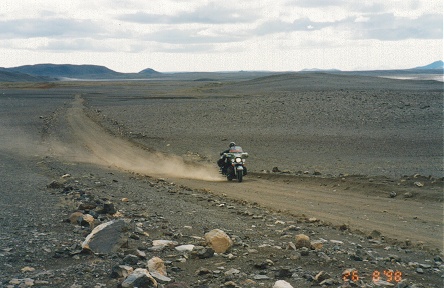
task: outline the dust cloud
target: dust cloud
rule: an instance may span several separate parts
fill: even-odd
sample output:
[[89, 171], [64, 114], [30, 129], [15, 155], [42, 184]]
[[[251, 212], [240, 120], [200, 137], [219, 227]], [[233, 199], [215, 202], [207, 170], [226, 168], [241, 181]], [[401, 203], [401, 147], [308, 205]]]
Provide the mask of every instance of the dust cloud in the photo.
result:
[[64, 143], [55, 141], [53, 144], [53, 153], [67, 160], [75, 162], [85, 162], [109, 166], [124, 170], [146, 175], [162, 177], [183, 178], [210, 181], [222, 181], [223, 179], [219, 174], [216, 167], [207, 163], [191, 163], [185, 162], [183, 158], [173, 155], [167, 155], [157, 152], [152, 152], [126, 140], [109, 134], [98, 124], [89, 118], [83, 111], [84, 108], [81, 97], [76, 97], [72, 107], [68, 109], [66, 117], [71, 130], [71, 134], [72, 139]]
[[28, 157], [40, 156], [45, 155], [47, 149], [45, 147], [39, 140], [38, 135], [32, 136], [29, 132], [25, 131], [15, 124], [4, 120], [0, 128], [0, 152]]

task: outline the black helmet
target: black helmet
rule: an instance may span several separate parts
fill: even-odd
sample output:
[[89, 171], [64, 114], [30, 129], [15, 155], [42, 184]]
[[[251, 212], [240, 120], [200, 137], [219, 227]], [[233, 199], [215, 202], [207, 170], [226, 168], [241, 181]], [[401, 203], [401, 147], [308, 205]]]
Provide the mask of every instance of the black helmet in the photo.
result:
[[229, 146], [230, 148], [234, 146], [236, 146], [235, 142], [230, 142]]

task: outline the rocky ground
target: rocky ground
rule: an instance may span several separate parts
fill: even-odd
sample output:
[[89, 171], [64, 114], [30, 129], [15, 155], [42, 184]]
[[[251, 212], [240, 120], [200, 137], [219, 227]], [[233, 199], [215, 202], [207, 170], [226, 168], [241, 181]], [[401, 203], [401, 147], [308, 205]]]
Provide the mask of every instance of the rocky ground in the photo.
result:
[[[0, 130], [3, 141], [0, 149], [2, 178], [0, 220], [2, 228], [0, 235], [0, 287], [156, 287], [191, 287], [442, 287], [444, 272], [442, 246], [417, 240], [420, 235], [394, 239], [390, 233], [382, 229], [371, 229], [370, 223], [361, 229], [344, 218], [334, 219], [317, 211], [302, 214], [303, 206], [295, 211], [274, 207], [271, 198], [279, 199], [278, 191], [283, 191], [280, 177], [290, 177], [284, 180], [288, 191], [308, 190], [330, 196], [333, 185], [346, 182], [349, 186], [337, 196], [337, 201], [350, 190], [369, 204], [388, 202], [403, 205], [403, 222], [415, 227], [429, 226], [421, 236], [442, 235], [442, 219], [432, 219], [442, 214], [442, 180], [439, 175], [429, 176], [414, 175], [396, 178], [386, 178], [361, 176], [351, 182], [352, 175], [325, 175], [332, 171], [327, 163], [315, 176], [313, 167], [292, 166], [281, 176], [279, 172], [262, 172], [263, 162], [257, 163], [245, 184], [183, 179], [167, 173], [163, 175], [143, 173], [133, 161], [128, 167], [104, 162], [103, 158], [111, 158], [114, 147], [124, 145], [127, 158], [131, 158], [130, 150], [139, 149], [150, 152], [153, 148], [182, 155], [181, 150], [194, 146], [187, 136], [191, 130], [169, 134], [162, 130], [158, 139], [151, 134], [152, 120], [142, 128], [137, 117], [127, 117], [126, 112], [141, 116], [145, 102], [130, 103], [119, 98], [117, 102], [103, 94], [93, 94], [106, 88], [81, 86], [59, 89], [39, 89], [24, 87], [3, 89], [1, 100], [3, 126]], [[380, 226], [397, 227], [389, 221], [394, 207], [380, 208], [375, 211], [363, 210], [369, 220], [378, 219]], [[235, 193], [223, 192], [236, 185], [257, 190], [257, 200], [252, 200]], [[189, 151], [188, 158], [213, 163], [213, 159], [198, 147]], [[101, 150], [90, 143], [89, 131], [104, 147], [109, 142], [108, 157], [103, 157]], [[363, 209], [365, 205], [357, 203], [348, 211]], [[134, 96], [146, 88], [134, 86]], [[216, 240], [210, 237], [216, 228], [220, 230]], [[261, 149], [252, 139], [252, 151]], [[274, 196], [271, 188], [261, 190], [261, 186], [276, 187]], [[408, 211], [410, 207], [419, 207], [420, 211]], [[216, 138], [214, 146], [221, 144], [221, 138]], [[409, 170], [410, 160], [401, 169]], [[124, 142], [112, 142], [122, 136]], [[431, 132], [425, 129], [421, 133], [426, 136]], [[138, 156], [148, 161], [141, 151]], [[343, 161], [351, 161], [344, 154]], [[180, 136], [185, 139], [178, 145]], [[92, 94], [101, 96], [93, 99]]]

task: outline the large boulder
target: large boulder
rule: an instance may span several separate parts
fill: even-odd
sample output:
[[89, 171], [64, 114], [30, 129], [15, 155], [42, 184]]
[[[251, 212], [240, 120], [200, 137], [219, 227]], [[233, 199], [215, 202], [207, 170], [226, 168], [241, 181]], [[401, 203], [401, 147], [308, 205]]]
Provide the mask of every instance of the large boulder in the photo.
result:
[[85, 240], [82, 244], [82, 249], [92, 251], [93, 253], [104, 254], [115, 253], [123, 246], [128, 242], [127, 232], [128, 230], [128, 221], [123, 219], [113, 220], [102, 224], [93, 229], [91, 233], [87, 236]]

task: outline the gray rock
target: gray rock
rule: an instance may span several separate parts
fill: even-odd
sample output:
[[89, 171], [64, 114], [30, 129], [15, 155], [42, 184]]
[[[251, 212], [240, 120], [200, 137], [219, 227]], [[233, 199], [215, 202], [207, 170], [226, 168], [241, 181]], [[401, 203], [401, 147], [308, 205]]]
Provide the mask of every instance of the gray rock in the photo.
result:
[[134, 270], [131, 266], [125, 265], [117, 265], [112, 268], [112, 269], [110, 277], [113, 278], [125, 278], [129, 276]]
[[417, 273], [420, 274], [424, 274], [424, 270], [423, 269], [418, 267], [416, 270]]
[[87, 236], [85, 240], [82, 244], [82, 249], [92, 251], [93, 253], [106, 254], [112, 253], [116, 252], [127, 243], [128, 239], [126, 235], [125, 235], [128, 229], [128, 222], [122, 219], [117, 220], [113, 220], [102, 224], [93, 229], [93, 231]]
[[175, 283], [170, 283], [166, 285], [165, 284], [165, 288], [190, 288], [186, 283], [180, 282], [173, 282]]
[[134, 287], [145, 288], [158, 287], [158, 283], [157, 282], [150, 274], [146, 269], [139, 268], [135, 270], [122, 282], [121, 286], [124, 288], [136, 288]]
[[139, 258], [135, 255], [130, 254], [128, 255], [127, 255], [123, 258], [122, 263], [128, 265], [137, 265]]
[[194, 249], [191, 253], [191, 257], [194, 258], [205, 259], [213, 257], [215, 252], [214, 251], [212, 248], [208, 247], [196, 246]]
[[54, 189], [59, 189], [64, 188], [64, 184], [56, 181], [55, 180], [53, 181], [49, 184], [48, 183], [47, 188]]
[[271, 278], [266, 275], [262, 275], [258, 274], [260, 275], [256, 275], [252, 278], [255, 280], [267, 280]]
[[104, 214], [115, 214], [117, 211], [113, 203], [109, 202], [107, 202], [103, 204], [103, 209], [100, 210], [99, 213]]

